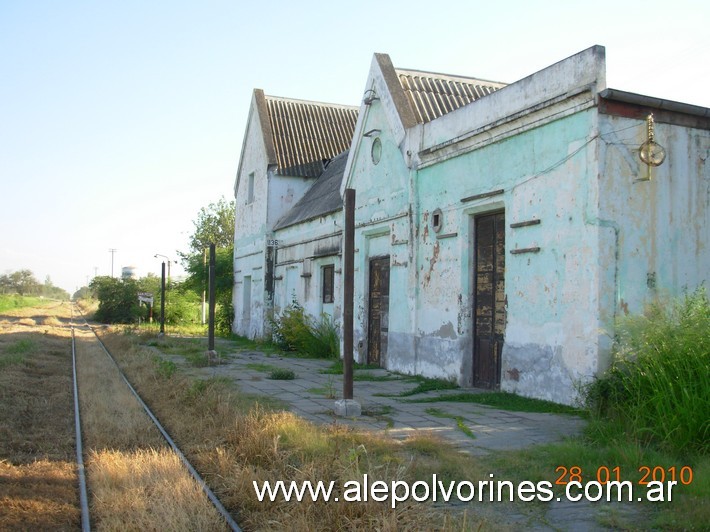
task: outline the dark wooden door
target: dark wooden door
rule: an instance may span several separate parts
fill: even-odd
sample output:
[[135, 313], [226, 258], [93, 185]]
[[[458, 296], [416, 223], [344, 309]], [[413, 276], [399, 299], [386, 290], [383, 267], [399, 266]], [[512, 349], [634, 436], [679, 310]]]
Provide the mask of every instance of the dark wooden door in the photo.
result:
[[503, 212], [476, 217], [475, 222], [474, 263], [474, 322], [473, 383], [474, 387], [496, 388], [500, 385], [501, 359], [506, 320], [504, 276], [505, 270], [505, 218]]
[[382, 365], [384, 356], [386, 356], [388, 335], [389, 286], [389, 256], [370, 260], [369, 283], [368, 341], [368, 364]]

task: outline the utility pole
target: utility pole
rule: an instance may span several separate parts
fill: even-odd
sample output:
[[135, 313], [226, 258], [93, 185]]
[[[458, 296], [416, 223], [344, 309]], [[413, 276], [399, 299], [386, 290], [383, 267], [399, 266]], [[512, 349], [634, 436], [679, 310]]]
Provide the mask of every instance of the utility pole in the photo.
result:
[[216, 256], [215, 244], [211, 242], [209, 250], [209, 313], [208, 336], [208, 350], [213, 353], [215, 349], [215, 342], [214, 338], [215, 328], [215, 284], [216, 274], [215, 276], [216, 261], [215, 254]]
[[161, 268], [161, 304], [160, 327], [160, 335], [164, 335], [165, 329], [164, 330], [165, 316], [165, 287], [166, 275], [165, 263], [163, 260]]
[[202, 325], [206, 324], [206, 292], [208, 280], [207, 277], [207, 248], [203, 248], [203, 280], [202, 303], [201, 307], [202, 315]]
[[111, 248], [110, 247], [109, 251], [111, 254], [112, 259], [111, 260], [111, 276], [113, 279], [114, 275], [114, 255], [117, 251], [117, 249]]
[[349, 417], [361, 415], [361, 405], [353, 399], [353, 370], [354, 356], [353, 352], [354, 294], [354, 243], [355, 205], [356, 193], [354, 189], [345, 189], [344, 200], [344, 208], [343, 261], [342, 265], [343, 279], [343, 399], [335, 402], [335, 415]]
[[353, 326], [354, 316], [353, 312], [354, 294], [354, 223], [355, 189], [346, 189], [344, 198], [345, 220], [344, 232], [343, 271], [344, 294], [343, 307], [343, 399], [353, 399]]

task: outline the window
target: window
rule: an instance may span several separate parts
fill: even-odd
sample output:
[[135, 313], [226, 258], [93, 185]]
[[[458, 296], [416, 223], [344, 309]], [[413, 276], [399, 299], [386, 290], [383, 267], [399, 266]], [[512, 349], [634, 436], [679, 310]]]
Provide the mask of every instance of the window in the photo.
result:
[[433, 211], [431, 219], [431, 225], [434, 232], [438, 234], [441, 229], [443, 224], [443, 215], [442, 210], [438, 208]]
[[254, 180], [255, 176], [253, 172], [249, 174], [248, 179], [248, 191], [247, 204], [253, 203], [254, 199]]
[[322, 277], [323, 281], [322, 286], [322, 299], [323, 303], [334, 303], [334, 265], [328, 265], [322, 267]]
[[382, 147], [380, 138], [376, 137], [373, 141], [371, 149], [371, 157], [374, 164], [376, 165], [380, 162], [382, 153]]

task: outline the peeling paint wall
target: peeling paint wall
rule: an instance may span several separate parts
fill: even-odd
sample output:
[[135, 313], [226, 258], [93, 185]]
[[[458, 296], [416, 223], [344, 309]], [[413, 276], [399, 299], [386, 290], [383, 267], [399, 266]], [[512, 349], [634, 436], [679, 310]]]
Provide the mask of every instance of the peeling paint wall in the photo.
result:
[[[464, 385], [471, 385], [473, 321], [474, 291], [472, 271], [475, 215], [503, 210], [505, 214], [505, 288], [507, 319], [502, 357], [501, 389], [526, 395], [564, 402], [571, 402], [576, 381], [591, 378], [597, 368], [595, 347], [598, 334], [596, 316], [598, 287], [597, 260], [597, 228], [585, 223], [584, 209], [594, 208], [595, 191], [589, 189], [596, 175], [596, 142], [586, 143], [595, 124], [595, 112], [585, 110], [469, 152], [425, 167], [418, 174], [421, 208], [424, 213], [419, 244], [418, 267], [422, 273], [421, 295], [418, 307], [419, 346], [431, 345], [429, 358], [438, 357], [444, 371]], [[442, 213], [443, 225], [437, 235], [422, 226], [436, 208]], [[442, 334], [442, 327], [455, 324], [456, 344]], [[502, 191], [492, 196], [463, 201], [492, 191]], [[552, 107], [545, 112], [553, 115], [560, 109]]]
[[[351, 183], [356, 183], [354, 291], [354, 343], [356, 347], [356, 357], [359, 362], [367, 362], [368, 345], [369, 265], [372, 258], [389, 256], [389, 311], [387, 323], [388, 333], [387, 349], [381, 356], [381, 364], [385, 367], [401, 371], [412, 372], [400, 365], [405, 359], [399, 359], [400, 348], [410, 356], [414, 351], [414, 344], [410, 334], [412, 313], [414, 304], [410, 287], [411, 254], [410, 247], [410, 211], [408, 181], [409, 171], [404, 162], [398, 144], [390, 133], [389, 118], [384, 114], [380, 101], [375, 101], [361, 113], [363, 131], [373, 131], [370, 136], [364, 136], [355, 140], [348, 164], [352, 171], [347, 177]], [[381, 144], [381, 156], [376, 164], [372, 157], [372, 147], [376, 137]]]
[[[649, 167], [639, 159], [639, 147], [647, 138], [646, 120], [602, 115], [600, 128], [603, 142], [600, 150], [603, 166], [600, 176], [600, 219], [612, 221], [617, 233], [607, 232], [604, 247], [615, 251], [618, 259], [615, 275], [606, 275], [604, 291], [616, 297], [605, 299], [601, 311], [605, 329], [611, 329], [615, 317], [643, 311], [645, 305], [656, 300], [669, 300], [710, 281], [710, 131], [656, 121], [655, 140], [665, 148], [667, 158], [659, 167]], [[605, 258], [611, 266], [614, 256], [609, 252]]]
[[[382, 161], [374, 166], [369, 156], [369, 138], [355, 138], [358, 148], [349, 164], [351, 185], [357, 190], [356, 226], [355, 337], [362, 361], [367, 352], [368, 259], [378, 255], [391, 255], [389, 341], [384, 366], [401, 372], [450, 379], [465, 386], [472, 384], [473, 340], [473, 232], [475, 215], [501, 210], [505, 211], [507, 320], [502, 358], [501, 388], [530, 396], [571, 403], [577, 382], [589, 379], [598, 370], [599, 226], [587, 221], [595, 216], [597, 199], [596, 177], [598, 172], [597, 115], [594, 108], [596, 84], [603, 88], [603, 49], [594, 48], [432, 122], [407, 129], [401, 141], [399, 129], [390, 127], [391, 113], [380, 110], [378, 101], [362, 112], [360, 131], [378, 129], [383, 148]], [[509, 225], [535, 220], [539, 221], [514, 227]], [[367, 83], [381, 88], [376, 79]]]

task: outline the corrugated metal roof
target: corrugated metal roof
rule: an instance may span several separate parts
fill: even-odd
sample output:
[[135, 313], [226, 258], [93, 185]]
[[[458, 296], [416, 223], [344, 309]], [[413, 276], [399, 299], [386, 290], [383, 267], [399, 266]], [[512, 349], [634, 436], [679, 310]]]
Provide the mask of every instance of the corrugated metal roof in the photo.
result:
[[323, 172], [323, 161], [331, 159], [350, 147], [358, 114], [358, 108], [354, 107], [269, 96], [265, 96], [276, 154], [278, 167], [277, 173], [283, 175], [310, 177], [317, 177]]
[[420, 123], [426, 123], [468, 104], [505, 86], [507, 84], [496, 82], [486, 81], [473, 78], [412, 70], [396, 69], [402, 87]]
[[329, 161], [324, 171], [309, 190], [305, 194], [275, 225], [275, 230], [319, 217], [325, 214], [341, 209], [343, 204], [340, 192], [340, 188], [345, 169], [349, 151], [345, 151]]

